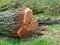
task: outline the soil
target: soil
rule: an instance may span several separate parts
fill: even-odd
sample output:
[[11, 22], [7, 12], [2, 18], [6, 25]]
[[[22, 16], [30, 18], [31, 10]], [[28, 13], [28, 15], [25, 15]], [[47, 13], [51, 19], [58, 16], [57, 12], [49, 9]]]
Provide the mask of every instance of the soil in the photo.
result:
[[54, 31], [56, 32], [52, 32], [46, 35], [43, 36], [45, 37], [52, 38], [56, 39], [56, 43], [59, 45], [60, 45], [60, 31]]

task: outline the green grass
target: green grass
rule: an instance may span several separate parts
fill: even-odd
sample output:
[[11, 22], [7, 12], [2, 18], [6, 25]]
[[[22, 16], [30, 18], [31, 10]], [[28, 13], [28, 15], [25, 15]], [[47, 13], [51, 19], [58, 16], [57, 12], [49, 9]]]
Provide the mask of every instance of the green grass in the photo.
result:
[[0, 6], [11, 3], [13, 0], [0, 0]]
[[8, 37], [3, 37], [5, 38], [1, 38], [0, 41], [0, 45], [56, 45], [57, 44], [56, 39], [52, 38], [40, 37], [28, 39], [18, 39], [14, 38], [16, 39]]

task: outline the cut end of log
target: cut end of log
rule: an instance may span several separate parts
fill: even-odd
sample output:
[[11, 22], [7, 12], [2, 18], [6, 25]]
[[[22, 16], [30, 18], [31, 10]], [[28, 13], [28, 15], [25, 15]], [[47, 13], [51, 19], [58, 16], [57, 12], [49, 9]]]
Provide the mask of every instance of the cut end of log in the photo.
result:
[[[22, 8], [22, 11], [19, 12], [17, 12], [17, 15], [21, 16], [19, 18], [23, 19], [23, 20], [19, 20], [21, 21], [20, 24], [23, 24], [21, 25], [20, 29], [18, 29], [17, 33], [19, 37], [24, 37], [24, 36], [27, 36], [28, 34], [31, 33], [32, 31], [36, 30], [37, 26], [38, 26], [38, 23], [37, 20], [32, 16], [32, 10], [28, 8], [25, 7], [25, 8]], [[22, 15], [23, 15], [23, 16]], [[21, 17], [22, 16], [22, 17]], [[21, 22], [22, 22], [22, 23]]]
[[26, 36], [32, 32], [33, 31], [35, 31], [38, 25], [38, 23], [36, 19], [32, 16], [32, 10], [26, 7], [23, 7], [21, 11], [15, 13], [14, 11], [14, 13], [12, 12], [7, 11], [5, 12], [0, 13], [0, 21], [1, 19], [0, 24], [0, 34], [6, 35], [7, 36], [18, 37], [22, 37]]

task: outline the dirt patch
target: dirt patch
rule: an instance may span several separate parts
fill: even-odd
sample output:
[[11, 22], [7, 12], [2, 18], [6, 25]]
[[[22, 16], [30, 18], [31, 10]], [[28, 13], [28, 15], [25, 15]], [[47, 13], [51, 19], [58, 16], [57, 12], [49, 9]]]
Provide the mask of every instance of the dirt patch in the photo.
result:
[[60, 45], [60, 31], [54, 31], [56, 32], [52, 32], [48, 34], [43, 36], [44, 37], [53, 38], [53, 39], [57, 41], [55, 42], [59, 45]]

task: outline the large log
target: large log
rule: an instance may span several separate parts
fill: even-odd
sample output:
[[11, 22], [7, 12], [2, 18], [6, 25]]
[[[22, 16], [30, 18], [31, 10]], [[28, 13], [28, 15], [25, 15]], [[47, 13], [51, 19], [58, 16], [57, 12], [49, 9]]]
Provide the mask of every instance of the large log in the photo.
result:
[[19, 12], [14, 12], [16, 13], [5, 11], [6, 12], [1, 12], [0, 15], [0, 34], [6, 35], [9, 36], [18, 37], [22, 37], [26, 36], [33, 31], [36, 30], [37, 26], [38, 26], [38, 22], [37, 21], [32, 15], [32, 10], [26, 7], [22, 8], [23, 9]]
[[36, 20], [38, 20], [38, 24], [46, 24], [50, 25], [53, 24], [60, 23], [60, 18], [59, 17], [57, 18], [40, 18]]

